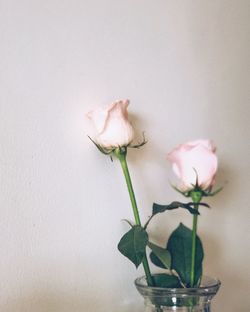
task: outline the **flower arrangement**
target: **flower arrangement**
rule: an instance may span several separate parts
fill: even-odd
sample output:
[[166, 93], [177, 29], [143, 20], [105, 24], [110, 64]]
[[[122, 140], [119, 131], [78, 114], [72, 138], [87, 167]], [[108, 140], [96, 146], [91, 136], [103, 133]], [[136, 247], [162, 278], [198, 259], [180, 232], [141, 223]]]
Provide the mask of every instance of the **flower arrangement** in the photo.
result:
[[[167, 159], [171, 162], [173, 171], [180, 181], [179, 185], [174, 187], [176, 191], [180, 193], [185, 197], [190, 198], [186, 203], [176, 201], [163, 205], [153, 203], [152, 214], [147, 221], [143, 224], [140, 218], [139, 212], [126, 158], [129, 148], [141, 148], [146, 142], [145, 137], [139, 144], [133, 144], [134, 136], [134, 130], [128, 118], [128, 110], [129, 100], [116, 102], [105, 108], [99, 108], [88, 113], [87, 115], [92, 121], [97, 133], [95, 138], [90, 138], [99, 151], [112, 158], [115, 157], [119, 160], [126, 182], [134, 216], [134, 222], [126, 221], [130, 224], [130, 229], [121, 239], [118, 245], [119, 251], [132, 262], [137, 267], [142, 264], [145, 272], [146, 279], [148, 286], [154, 287], [177, 288], [194, 288], [200, 286], [202, 275], [202, 263], [204, 255], [202, 243], [197, 234], [197, 223], [200, 212], [199, 211], [200, 206], [210, 207], [207, 203], [203, 202], [203, 198], [217, 194], [221, 189], [214, 191], [213, 190], [218, 164], [216, 153], [216, 149], [212, 142], [208, 140], [198, 140], [185, 143], [178, 146], [167, 155]], [[184, 209], [192, 215], [193, 221], [192, 230], [181, 223], [171, 234], [166, 244], [166, 248], [156, 245], [150, 240], [147, 228], [154, 216], [175, 209]], [[152, 263], [161, 268], [165, 269], [165, 273], [153, 275], [150, 270], [149, 259]], [[146, 248], [150, 248], [150, 254], [148, 258]]]

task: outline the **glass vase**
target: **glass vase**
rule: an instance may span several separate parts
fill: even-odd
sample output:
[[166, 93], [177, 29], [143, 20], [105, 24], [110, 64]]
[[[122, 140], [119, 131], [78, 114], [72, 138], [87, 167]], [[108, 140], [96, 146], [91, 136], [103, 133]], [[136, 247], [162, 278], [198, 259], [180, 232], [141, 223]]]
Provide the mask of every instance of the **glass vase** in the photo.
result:
[[143, 276], [135, 280], [136, 287], [140, 293], [144, 298], [145, 308], [144, 312], [164, 312], [168, 311], [189, 312], [211, 312], [211, 301], [218, 291], [221, 284], [219, 280], [205, 276], [203, 277], [199, 288], [169, 288], [153, 287], [147, 286], [146, 278]]

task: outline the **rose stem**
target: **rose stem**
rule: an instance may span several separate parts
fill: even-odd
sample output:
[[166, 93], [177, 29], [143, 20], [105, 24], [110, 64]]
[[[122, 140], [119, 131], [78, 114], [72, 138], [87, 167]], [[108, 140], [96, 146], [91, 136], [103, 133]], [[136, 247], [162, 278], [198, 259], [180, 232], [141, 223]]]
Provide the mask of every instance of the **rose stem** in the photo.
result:
[[[126, 159], [126, 150], [122, 150], [118, 147], [115, 151], [115, 153], [119, 160], [123, 171], [127, 186], [132, 206], [134, 216], [136, 225], [142, 226], [141, 225], [141, 223], [138, 209], [135, 196], [131, 179]], [[154, 282], [152, 277], [151, 274], [146, 254], [145, 252], [142, 262], [146, 277], [149, 286], [154, 286]]]
[[[196, 244], [197, 228], [198, 218], [198, 214], [194, 214], [196, 215], [193, 215], [193, 219], [192, 236], [192, 242], [191, 261], [190, 282], [190, 287], [194, 287], [195, 273], [195, 267], [196, 249]], [[191, 195], [192, 199], [192, 200], [195, 204], [194, 205], [194, 210], [195, 208], [198, 212], [199, 206], [199, 202], [201, 201], [202, 197], [202, 195], [200, 191], [193, 191]]]

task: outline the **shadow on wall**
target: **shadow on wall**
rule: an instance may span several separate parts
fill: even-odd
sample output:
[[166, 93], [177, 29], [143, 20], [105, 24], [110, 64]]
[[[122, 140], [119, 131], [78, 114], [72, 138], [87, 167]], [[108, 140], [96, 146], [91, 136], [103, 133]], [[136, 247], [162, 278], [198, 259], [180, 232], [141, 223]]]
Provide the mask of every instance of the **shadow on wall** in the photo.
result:
[[219, 311], [221, 307], [226, 308], [226, 311], [235, 311], [248, 312], [249, 310], [246, 303], [241, 300], [242, 297], [247, 296], [247, 292], [249, 288], [249, 283], [247, 275], [237, 274], [238, 269], [236, 265], [231, 263], [226, 258], [221, 259], [221, 251], [223, 248], [223, 244], [214, 238], [214, 239], [210, 236], [203, 235], [202, 238], [206, 246], [206, 251], [205, 255], [208, 255], [207, 263], [205, 265], [205, 275], [208, 271], [209, 273], [208, 275], [216, 277], [220, 279], [222, 283], [221, 288], [216, 297], [213, 303], [214, 308], [215, 306], [215, 311]]
[[[238, 262], [234, 261], [235, 257], [235, 252], [239, 253], [239, 250], [235, 251], [230, 240], [232, 233], [238, 230], [237, 217], [233, 220], [233, 227], [230, 226], [231, 220], [232, 210], [229, 206], [238, 207], [238, 203], [241, 192], [241, 177], [236, 168], [234, 168], [224, 161], [219, 169], [216, 185], [224, 188], [222, 192], [218, 194], [215, 198], [211, 198], [209, 202], [212, 210], [211, 213], [216, 213], [217, 220], [214, 220], [217, 229], [215, 233], [207, 232], [204, 236], [204, 232], [201, 236], [203, 242], [205, 246], [205, 262], [204, 266], [206, 275], [207, 271], [209, 274], [219, 278], [222, 282], [221, 288], [215, 300], [215, 308], [217, 304], [219, 306], [214, 311], [219, 311], [222, 306], [228, 311], [233, 311], [235, 310], [243, 312], [249, 311], [246, 302], [240, 299], [247, 296], [247, 291], [249, 288], [249, 279], [247, 274], [241, 274], [238, 266]], [[244, 252], [241, 248], [241, 254], [237, 254], [237, 257], [244, 257]], [[224, 234], [220, 236], [221, 227]], [[230, 208], [230, 212], [228, 212], [228, 208]], [[241, 242], [242, 246], [245, 243]], [[225, 239], [225, 234], [227, 235]]]

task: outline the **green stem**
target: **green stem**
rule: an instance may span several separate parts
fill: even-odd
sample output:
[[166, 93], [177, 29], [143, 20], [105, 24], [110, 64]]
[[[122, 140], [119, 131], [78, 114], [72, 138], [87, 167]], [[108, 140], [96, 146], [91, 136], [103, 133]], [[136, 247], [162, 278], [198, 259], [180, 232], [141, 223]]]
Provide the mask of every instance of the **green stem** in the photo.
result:
[[[119, 160], [120, 160], [121, 166], [123, 171], [127, 186], [131, 202], [134, 216], [136, 225], [140, 225], [141, 227], [141, 223], [138, 209], [134, 192], [130, 175], [126, 159], [126, 150], [116, 149], [115, 153]], [[145, 252], [142, 262], [146, 277], [149, 286], [154, 286], [154, 282], [152, 277], [151, 274], [146, 254]]]
[[[191, 260], [190, 287], [194, 287], [195, 275], [195, 267], [196, 249], [196, 241], [197, 231], [198, 215], [193, 215], [192, 237], [192, 243]], [[194, 208], [198, 210], [199, 208], [199, 204], [202, 198], [202, 193], [199, 191], [193, 191], [191, 195], [193, 202], [195, 203]]]
[[141, 227], [141, 223], [139, 213], [137, 206], [136, 200], [134, 192], [130, 175], [126, 159], [126, 156], [122, 155], [122, 156], [124, 156], [119, 158], [122, 168], [126, 182], [130, 198], [134, 216], [136, 225], [140, 225]]

